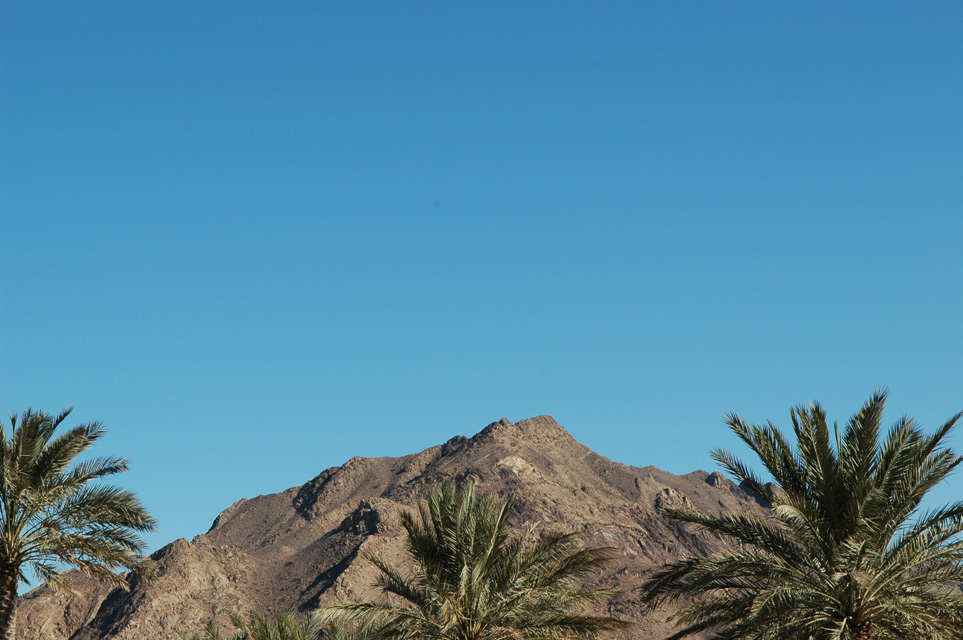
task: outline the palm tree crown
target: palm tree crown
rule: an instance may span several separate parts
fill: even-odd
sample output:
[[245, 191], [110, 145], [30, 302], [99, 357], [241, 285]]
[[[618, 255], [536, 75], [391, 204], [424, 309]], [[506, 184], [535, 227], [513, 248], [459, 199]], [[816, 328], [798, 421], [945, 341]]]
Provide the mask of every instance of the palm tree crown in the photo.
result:
[[43, 581], [58, 589], [69, 589], [60, 574], [64, 567], [71, 566], [88, 575], [104, 579], [114, 584], [123, 584], [123, 578], [115, 574], [119, 570], [137, 568], [142, 561], [143, 543], [135, 533], [153, 530], [154, 520], [131, 492], [113, 486], [95, 483], [100, 479], [127, 470], [128, 462], [122, 458], [106, 457], [75, 462], [75, 458], [94, 444], [105, 431], [98, 422], [78, 426], [55, 437], [55, 431], [70, 413], [70, 408], [55, 417], [28, 409], [19, 418], [11, 413], [9, 432], [0, 424], [0, 637], [11, 640], [14, 634], [17, 591], [20, 580], [27, 582], [24, 569], [28, 568]]
[[269, 614], [256, 608], [249, 612], [248, 621], [236, 614], [232, 614], [231, 618], [236, 630], [233, 636], [222, 635], [221, 629], [213, 619], [208, 620], [202, 633], [190, 635], [181, 632], [174, 637], [178, 640], [321, 640], [321, 622], [314, 615], [302, 615], [290, 610], [272, 610]]
[[935, 640], [961, 637], [963, 630], [963, 601], [958, 584], [963, 583], [963, 503], [959, 502], [921, 514], [923, 496], [962, 462], [943, 442], [962, 414], [958, 414], [929, 436], [908, 417], [901, 418], [881, 440], [880, 425], [887, 393], [878, 390], [850, 420], [841, 434], [835, 423], [831, 434], [824, 411], [817, 403], [790, 411], [797, 446], [793, 447], [774, 425], [756, 426], [731, 413], [726, 420], [732, 431], [759, 457], [775, 488], [727, 451], [713, 451], [713, 456], [733, 477], [772, 506], [768, 518], [739, 514], [710, 515], [666, 508], [664, 515], [723, 535], [738, 544], [709, 558], [681, 560], [658, 571], [641, 589], [643, 600], [653, 606], [669, 600], [696, 597], [696, 601], [675, 616], [681, 628], [672, 639], [712, 630], [715, 638], [802, 640], [840, 639]]
[[550, 534], [535, 540], [533, 525], [521, 535], [510, 539], [508, 523], [514, 501], [489, 494], [477, 494], [470, 483], [459, 486], [445, 483], [431, 490], [427, 503], [421, 505], [417, 516], [402, 510], [401, 521], [407, 535], [407, 551], [414, 563], [410, 575], [404, 575], [378, 558], [370, 558], [381, 572], [377, 584], [385, 595], [399, 599], [402, 604], [378, 603], [354, 603], [328, 608], [321, 613], [322, 621], [355, 624], [358, 637], [397, 640], [417, 638], [448, 640], [560, 639], [593, 636], [604, 630], [623, 628], [627, 624], [614, 618], [581, 615], [582, 606], [613, 594], [612, 590], [580, 590], [578, 579], [601, 568], [609, 559], [608, 549], [582, 549], [571, 534]]
[[318, 640], [321, 636], [321, 624], [315, 616], [302, 616], [290, 611], [275, 610], [268, 614], [259, 610], [252, 610], [249, 615], [249, 622], [244, 621], [239, 615], [231, 617], [237, 629], [236, 640]]

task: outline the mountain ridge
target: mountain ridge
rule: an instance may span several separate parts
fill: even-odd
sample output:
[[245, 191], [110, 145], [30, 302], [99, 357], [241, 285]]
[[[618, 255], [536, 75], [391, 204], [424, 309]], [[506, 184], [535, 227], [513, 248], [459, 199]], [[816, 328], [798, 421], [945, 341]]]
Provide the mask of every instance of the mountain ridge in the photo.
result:
[[574, 531], [586, 545], [614, 547], [616, 559], [604, 573], [590, 581], [621, 586], [623, 592], [603, 607], [604, 611], [640, 622], [631, 637], [654, 638], [668, 629], [665, 612], [644, 615], [632, 591], [645, 574], [670, 558], [708, 552], [722, 544], [718, 537], [691, 531], [656, 514], [664, 506], [688, 506], [706, 510], [760, 510], [755, 498], [718, 473], [694, 472], [679, 477], [652, 467], [637, 467], [612, 461], [581, 444], [549, 415], [512, 422], [502, 417], [471, 437], [457, 436], [422, 451], [398, 457], [353, 457], [340, 466], [327, 468], [303, 484], [280, 492], [237, 501], [218, 514], [208, 531], [189, 540], [179, 538], [153, 554], [156, 571], [151, 581], [132, 576], [128, 593], [83, 578], [78, 584], [79, 597], [69, 599], [42, 587], [22, 596], [17, 629], [24, 640], [127, 640], [174, 637], [179, 632], [194, 633], [212, 618], [226, 627], [231, 613], [245, 614], [249, 609], [278, 607], [307, 611], [339, 602], [377, 598], [374, 568], [363, 559], [370, 553], [402, 565], [405, 559], [398, 517], [399, 509], [414, 509], [432, 484], [445, 480], [474, 481], [482, 490], [515, 495], [514, 525], [538, 521], [543, 529]]

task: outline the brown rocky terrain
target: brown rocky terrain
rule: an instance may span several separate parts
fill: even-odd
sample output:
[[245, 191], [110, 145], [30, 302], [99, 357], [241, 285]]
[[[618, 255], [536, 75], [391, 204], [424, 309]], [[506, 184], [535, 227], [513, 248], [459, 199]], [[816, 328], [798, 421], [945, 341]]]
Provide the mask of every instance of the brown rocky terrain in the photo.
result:
[[405, 561], [397, 511], [414, 507], [430, 485], [446, 479], [473, 480], [484, 490], [516, 495], [516, 524], [538, 521], [545, 530], [576, 531], [587, 546], [613, 546], [616, 559], [596, 582], [619, 586], [623, 592], [607, 604], [607, 613], [639, 622], [625, 637], [644, 639], [663, 637], [668, 629], [665, 610], [644, 616], [633, 590], [648, 572], [669, 559], [689, 554], [703, 554], [721, 546], [720, 538], [692, 531], [659, 517], [657, 510], [662, 505], [684, 505], [711, 512], [761, 509], [752, 497], [720, 474], [698, 471], [679, 477], [652, 467], [633, 467], [611, 461], [575, 441], [567, 431], [546, 415], [514, 423], [502, 418], [471, 438], [459, 436], [422, 452], [398, 458], [353, 458], [340, 467], [328, 469], [302, 486], [276, 494], [241, 500], [220, 513], [209, 531], [190, 540], [180, 539], [154, 553], [155, 571], [150, 581], [132, 577], [130, 591], [111, 589], [87, 579], [73, 582], [80, 595], [68, 598], [42, 587], [22, 596], [17, 637], [27, 640], [167, 640], [182, 632], [197, 632], [211, 618], [228, 627], [231, 612], [245, 615], [251, 607], [310, 610], [343, 601], [378, 598], [372, 585], [376, 572], [364, 556], [374, 553], [396, 564]]

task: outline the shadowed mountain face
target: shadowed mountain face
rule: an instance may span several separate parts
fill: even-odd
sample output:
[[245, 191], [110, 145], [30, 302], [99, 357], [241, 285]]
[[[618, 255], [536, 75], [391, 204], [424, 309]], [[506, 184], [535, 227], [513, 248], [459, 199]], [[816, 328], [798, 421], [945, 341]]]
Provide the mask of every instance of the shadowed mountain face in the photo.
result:
[[198, 633], [210, 617], [228, 627], [231, 612], [245, 615], [251, 607], [309, 610], [339, 602], [379, 598], [373, 585], [377, 572], [364, 557], [375, 553], [395, 564], [404, 565], [403, 538], [397, 515], [400, 508], [415, 508], [431, 484], [446, 480], [474, 480], [482, 490], [516, 495], [515, 524], [537, 521], [545, 531], [575, 531], [587, 546], [613, 546], [615, 559], [596, 583], [619, 586], [623, 592], [607, 604], [607, 613], [640, 623], [623, 636], [643, 639], [662, 637], [668, 629], [665, 611], [644, 615], [633, 592], [647, 573], [671, 558], [709, 552], [722, 544], [715, 536], [694, 532], [660, 517], [656, 510], [663, 505], [689, 506], [710, 512], [761, 510], [753, 497], [717, 473], [694, 472], [680, 477], [649, 467], [639, 468], [612, 462], [581, 445], [549, 416], [542, 416], [514, 423], [502, 418], [471, 438], [460, 436], [416, 454], [398, 458], [353, 458], [340, 467], [328, 469], [302, 486], [275, 494], [237, 502], [219, 515], [209, 531], [190, 542], [181, 538], [153, 554], [157, 566], [151, 581], [132, 578], [129, 593], [78, 577], [73, 583], [80, 595], [69, 599], [42, 587], [22, 596], [17, 635], [25, 640], [167, 640], [179, 632]]

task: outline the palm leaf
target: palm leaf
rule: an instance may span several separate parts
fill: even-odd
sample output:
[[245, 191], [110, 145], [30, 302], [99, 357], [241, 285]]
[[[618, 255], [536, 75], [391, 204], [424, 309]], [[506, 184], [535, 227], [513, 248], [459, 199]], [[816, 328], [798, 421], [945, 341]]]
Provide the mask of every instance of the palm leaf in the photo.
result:
[[771, 423], [757, 427], [732, 414], [725, 419], [732, 431], [752, 450], [778, 489], [774, 492], [751, 467], [726, 451], [715, 451], [712, 456], [742, 485], [765, 499], [771, 507], [766, 518], [732, 514], [714, 515], [666, 508], [662, 515], [712, 531], [739, 544], [708, 558], [690, 558], [673, 562], [653, 573], [640, 590], [643, 603], [652, 608], [672, 601], [696, 599], [674, 616], [679, 628], [673, 639], [711, 632], [713, 638], [746, 638], [790, 640], [856, 639], [915, 640], [960, 638], [963, 631], [963, 502], [924, 512], [919, 509], [927, 493], [958, 466], [962, 459], [943, 444], [962, 415], [958, 414], [928, 436], [908, 417], [901, 418], [883, 437], [880, 428], [886, 397], [885, 390], [877, 390], [848, 422], [840, 435], [834, 424], [832, 439], [825, 413], [817, 403], [791, 409], [795, 448]]

